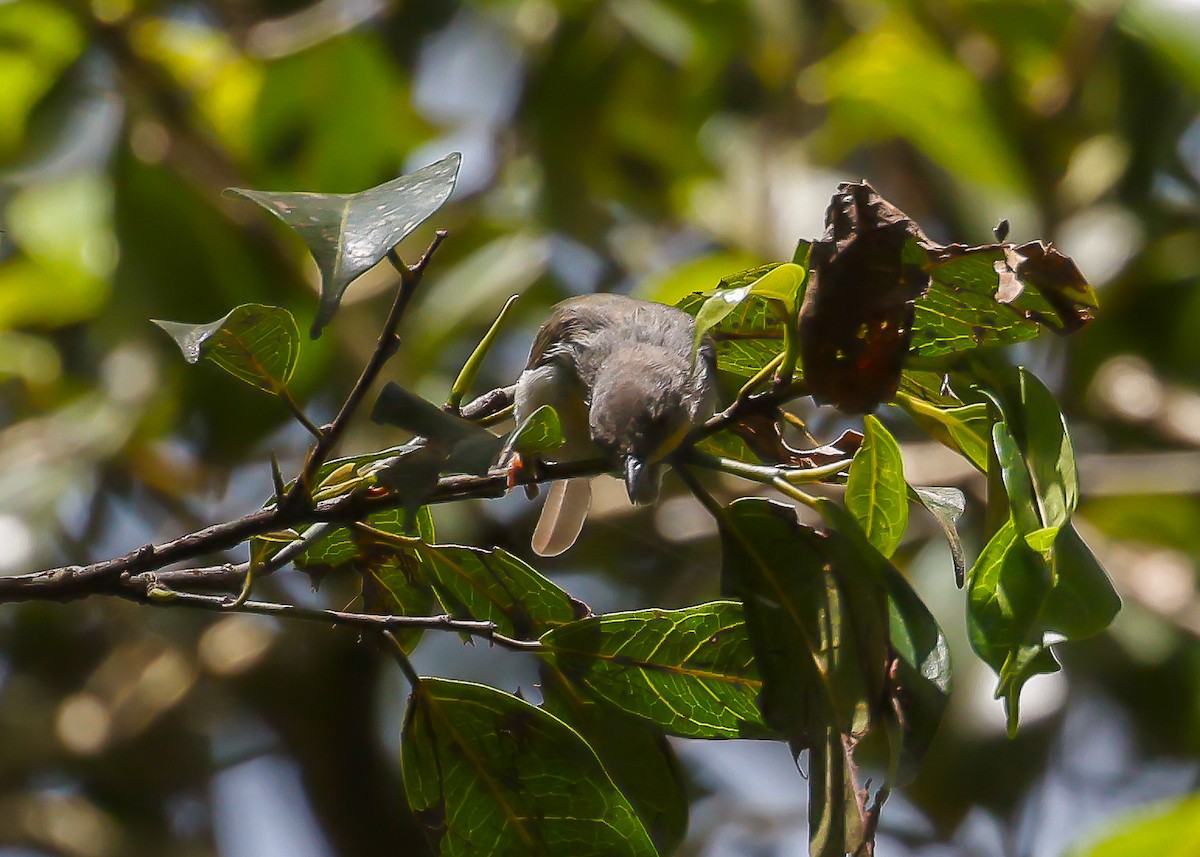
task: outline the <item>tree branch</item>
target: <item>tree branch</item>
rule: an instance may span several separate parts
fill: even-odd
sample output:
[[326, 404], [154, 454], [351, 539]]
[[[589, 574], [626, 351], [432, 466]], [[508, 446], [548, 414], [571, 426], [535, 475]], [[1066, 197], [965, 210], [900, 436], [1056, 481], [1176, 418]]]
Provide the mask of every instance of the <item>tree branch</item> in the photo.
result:
[[[368, 493], [355, 492], [308, 506], [267, 508], [154, 545], [146, 545], [122, 556], [86, 565], [67, 566], [19, 576], [0, 577], [0, 603], [33, 600], [67, 601], [96, 594], [115, 594], [127, 578], [139, 576], [235, 546], [255, 536], [318, 522], [349, 523], [367, 518], [372, 513], [405, 506], [409, 499], [401, 492]], [[483, 475], [453, 475], [441, 477], [423, 503], [434, 504], [504, 496], [510, 486], [508, 469], [498, 469]], [[162, 579], [206, 589], [222, 588], [231, 581], [242, 582], [245, 564], [162, 572]], [[613, 469], [610, 463], [599, 459], [565, 464], [546, 464], [535, 473], [527, 470], [517, 474], [515, 484], [527, 484], [602, 474]]]
[[426, 266], [446, 236], [446, 231], [438, 230], [424, 254], [416, 264], [408, 267], [392, 250], [387, 257], [400, 274], [401, 280], [395, 299], [373, 351], [356, 382], [335, 418], [320, 434], [319, 438], [310, 451], [300, 474], [280, 507], [288, 508], [303, 504], [308, 500], [312, 482], [320, 468], [336, 448], [349, 423], [385, 364], [396, 351], [400, 341], [397, 332], [400, 323], [410, 301], [421, 281]]

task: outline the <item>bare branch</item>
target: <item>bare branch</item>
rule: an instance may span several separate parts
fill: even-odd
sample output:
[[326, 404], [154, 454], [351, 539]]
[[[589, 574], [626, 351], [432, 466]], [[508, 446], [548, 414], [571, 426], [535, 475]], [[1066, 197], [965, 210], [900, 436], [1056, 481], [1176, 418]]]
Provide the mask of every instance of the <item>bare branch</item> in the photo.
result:
[[300, 475], [280, 507], [291, 508], [307, 501], [312, 482], [320, 468], [333, 452], [354, 415], [385, 364], [395, 352], [399, 343], [397, 330], [409, 303], [421, 281], [425, 268], [447, 233], [439, 229], [421, 259], [414, 266], [407, 266], [392, 250], [388, 258], [400, 273], [401, 281], [395, 299], [373, 351], [356, 382], [335, 418], [320, 434], [319, 438], [310, 450]]

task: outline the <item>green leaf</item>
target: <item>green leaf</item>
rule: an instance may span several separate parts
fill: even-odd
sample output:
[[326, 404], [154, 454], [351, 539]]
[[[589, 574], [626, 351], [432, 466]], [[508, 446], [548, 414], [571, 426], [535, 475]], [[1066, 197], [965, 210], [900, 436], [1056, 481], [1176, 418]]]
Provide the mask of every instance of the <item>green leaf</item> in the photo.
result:
[[1120, 610], [1121, 600], [1104, 570], [1072, 525], [1068, 525], [1059, 531], [1053, 547], [1054, 584], [1044, 605], [1042, 618], [1047, 628], [1071, 639], [1081, 639], [1099, 634], [1109, 626]]
[[1010, 734], [1014, 733], [1019, 720], [1019, 695], [1024, 683], [1036, 674], [1057, 671], [1058, 665], [1045, 644], [1039, 616], [1051, 584], [1050, 569], [1042, 558], [1026, 544], [1011, 517], [985, 546], [968, 576], [968, 629], [972, 647], [1001, 676], [997, 694], [1005, 699]]
[[1193, 795], [1140, 808], [1121, 818], [1103, 838], [1093, 844], [1073, 849], [1068, 857], [1145, 857], [1150, 854], [1156, 857], [1194, 857], [1200, 838], [1200, 796]]
[[808, 272], [804, 266], [790, 261], [776, 266], [752, 283], [750, 287], [750, 293], [755, 296], [771, 300], [776, 300], [783, 304], [789, 315], [793, 315], [797, 312], [804, 293]]
[[358, 194], [325, 194], [294, 192], [271, 192], [231, 188], [225, 193], [241, 196], [256, 202], [295, 230], [305, 242], [321, 273], [321, 290], [319, 307], [310, 333], [315, 339], [335, 313], [345, 290], [351, 282], [376, 264], [445, 203], [454, 188], [461, 162], [461, 155], [453, 153], [441, 161]]
[[693, 346], [693, 352], [698, 350], [705, 336], [712, 328], [716, 327], [739, 307], [751, 295], [751, 286], [747, 285], [734, 289], [717, 289], [701, 304], [695, 316], [695, 330]]
[[696, 444], [696, 448], [702, 452], [743, 462], [755, 464], [759, 463], [763, 460], [753, 451], [742, 437], [729, 430], [722, 430], [704, 438]]
[[947, 246], [932, 251], [927, 268], [931, 278], [929, 289], [916, 302], [911, 355], [919, 357], [943, 356], [975, 348], [1011, 344], [1037, 337], [1046, 326], [1059, 333], [1074, 331], [1088, 322], [1099, 301], [1071, 259], [1040, 241], [1021, 245]]
[[558, 414], [551, 405], [542, 405], [527, 417], [515, 430], [510, 443], [514, 450], [525, 457], [532, 457], [558, 449], [565, 442]]
[[761, 686], [746, 631], [742, 605], [736, 602], [715, 602], [675, 611], [653, 609], [590, 617], [551, 631], [540, 640], [567, 677], [622, 710], [659, 725], [672, 734], [697, 738], [762, 737], [767, 731], [756, 702]]
[[293, 316], [285, 308], [255, 304], [246, 304], [236, 307], [221, 319], [207, 324], [195, 324], [158, 320], [152, 320], [175, 341], [190, 365], [208, 359], [235, 377], [255, 387], [276, 395], [282, 394], [291, 377], [299, 354], [299, 332]]
[[939, 406], [910, 394], [898, 396], [895, 403], [905, 410], [918, 426], [949, 448], [959, 453], [983, 473], [987, 471], [990, 426], [992, 422], [987, 405], [983, 403], [950, 407]]
[[[751, 377], [772, 361], [783, 348], [784, 332], [782, 320], [766, 300], [746, 300], [754, 283], [780, 264], [771, 263], [746, 270], [722, 279], [713, 292], [689, 294], [675, 305], [694, 316], [698, 316], [706, 305], [710, 305], [707, 318], [697, 321], [698, 343], [705, 331], [709, 331], [716, 341], [718, 369], [743, 377]], [[731, 293], [732, 300], [726, 299], [725, 292]]]
[[[729, 589], [742, 597], [751, 644], [764, 684], [760, 704], [767, 726], [787, 736], [795, 751], [824, 734], [825, 724], [833, 724], [845, 735], [863, 735], [870, 724], [872, 704], [881, 697], [886, 650], [886, 605], [873, 567], [864, 567], [856, 547], [839, 532], [821, 533], [799, 524], [792, 507], [759, 498], [743, 498], [729, 505], [722, 529], [723, 577]], [[838, 523], [855, 529], [852, 518]]]
[[1004, 250], [995, 247], [962, 254], [943, 262], [930, 264], [931, 281], [928, 291], [916, 301], [910, 355], [921, 357], [939, 357], [981, 347], [1011, 344], [1035, 338], [1041, 331], [1041, 326], [1016, 309], [997, 302], [996, 296], [1000, 283], [995, 264], [1004, 260]]
[[952, 675], [949, 646], [941, 629], [928, 609], [899, 572], [891, 567], [886, 576], [889, 610], [889, 635], [892, 648], [897, 658], [893, 672], [893, 707], [885, 712], [896, 719], [895, 726], [901, 737], [894, 782], [901, 786], [914, 778], [939, 726], [949, 701]]
[[908, 520], [907, 485], [904, 476], [900, 447], [887, 429], [875, 416], [867, 415], [864, 419], [864, 440], [849, 469], [845, 501], [846, 507], [856, 519], [871, 544], [885, 557], [890, 557], [899, 545], [907, 528]]
[[1065, 525], [1077, 507], [1079, 490], [1074, 452], [1064, 419], [1052, 394], [1034, 374], [1022, 368], [1018, 370], [1021, 394], [1023, 438], [1022, 446], [1028, 459], [1030, 477], [1032, 481], [1043, 526], [1058, 529]]
[[1001, 476], [1009, 502], [1011, 516], [1022, 536], [1029, 535], [1041, 530], [1041, 523], [1034, 501], [1033, 487], [1027, 464], [1006, 422], [997, 421], [993, 427], [993, 443]]
[[[992, 467], [989, 471], [989, 516], [998, 521], [1005, 519], [977, 561], [970, 577], [968, 620], [972, 646], [999, 674], [998, 696], [1005, 697], [1011, 733], [1018, 724], [1018, 699], [1022, 684], [1034, 675], [1059, 669], [1048, 643], [1051, 636], [1072, 641], [1096, 634], [1107, 627], [1120, 609], [1120, 600], [1102, 569], [1069, 521], [1078, 501], [1078, 482], [1072, 445], [1064, 421], [1051, 394], [1030, 372], [1005, 369], [986, 372], [992, 389], [986, 391], [1002, 413], [993, 428]], [[1002, 517], [992, 506], [1002, 506]]]
[[464, 546], [423, 544], [414, 548], [422, 560], [423, 570], [447, 613], [458, 618], [492, 621], [500, 633], [524, 639], [534, 639], [552, 628], [572, 622], [586, 615], [586, 607], [573, 599], [564, 591], [518, 558], [499, 548], [492, 550]]
[[541, 672], [542, 707], [569, 725], [583, 737], [597, 754], [604, 768], [624, 796], [629, 800], [660, 854], [673, 854], [681, 843], [686, 832], [689, 808], [683, 774], [670, 744], [658, 728], [642, 720], [625, 714], [602, 700], [595, 699], [586, 689], [572, 682], [552, 664], [544, 661]]
[[[363, 536], [356, 536], [350, 528], [341, 527], [296, 557], [295, 566], [305, 570], [335, 570], [363, 555]], [[394, 535], [433, 540], [434, 536], [432, 517], [427, 507], [422, 507], [416, 515], [411, 516], [402, 509], [393, 509], [377, 512], [368, 517], [365, 522], [370, 527]]]
[[934, 518], [944, 531], [951, 551], [956, 583], [960, 589], [964, 585], [966, 570], [965, 554], [961, 538], [957, 529], [957, 522], [965, 510], [965, 496], [960, 489], [945, 487], [929, 487], [917, 486], [910, 489], [913, 495]]
[[[414, 551], [376, 544], [359, 544], [351, 563], [362, 579], [361, 590], [364, 613], [411, 616], [428, 615], [436, 611], [437, 599], [422, 571], [419, 558]], [[369, 526], [398, 535], [416, 535], [431, 542], [434, 538], [433, 523], [428, 507], [423, 507], [413, 522], [409, 522], [407, 513], [401, 510], [390, 510], [371, 516], [368, 520]], [[423, 633], [421, 629], [402, 629], [393, 633], [406, 653], [414, 650]], [[340, 534], [349, 539], [350, 531], [343, 529], [332, 534], [329, 546], [322, 542], [308, 553], [324, 548], [326, 562], [338, 550]], [[310, 559], [307, 553], [297, 567], [306, 567], [310, 561], [321, 561], [316, 555]]]
[[408, 800], [441, 857], [475, 857], [479, 855], [523, 855], [589, 857], [656, 857], [657, 851], [629, 801], [618, 790], [585, 740], [557, 717], [514, 696], [480, 685], [427, 677], [413, 690], [402, 734], [402, 772]]

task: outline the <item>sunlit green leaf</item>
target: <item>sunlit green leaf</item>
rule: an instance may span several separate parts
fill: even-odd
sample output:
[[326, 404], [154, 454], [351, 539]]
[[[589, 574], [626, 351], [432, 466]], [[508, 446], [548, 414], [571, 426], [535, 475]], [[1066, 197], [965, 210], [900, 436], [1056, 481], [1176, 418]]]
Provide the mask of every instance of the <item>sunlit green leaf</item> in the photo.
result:
[[591, 617], [551, 631], [541, 639], [567, 676], [623, 710], [653, 722], [675, 735], [703, 738], [756, 737], [767, 732], [756, 702], [761, 687], [746, 631], [742, 606], [735, 602], [716, 602], [679, 610], [646, 610]]
[[907, 528], [908, 518], [907, 486], [904, 476], [900, 447], [890, 433], [876, 417], [868, 415], [864, 419], [864, 440], [849, 469], [845, 501], [846, 507], [856, 519], [872, 545], [885, 557], [890, 557], [899, 545]]
[[928, 290], [916, 302], [911, 348], [913, 356], [929, 358], [987, 346], [1007, 345], [1035, 338], [1047, 327], [1058, 332], [1071, 332], [1089, 321], [1098, 302], [1095, 294], [1071, 259], [1040, 241], [1021, 245], [950, 246], [930, 253], [927, 268], [931, 278]]
[[429, 678], [413, 689], [403, 730], [401, 757], [405, 789], [411, 806], [440, 857], [475, 857], [482, 854], [593, 857], [656, 857], [657, 851], [630, 803], [615, 786], [595, 754], [579, 734], [551, 714], [509, 694], [477, 684]]
[[434, 164], [357, 194], [325, 194], [294, 192], [271, 192], [232, 188], [228, 192], [254, 201], [297, 231], [308, 247], [320, 270], [322, 279], [320, 303], [311, 331], [314, 339], [332, 318], [348, 284], [379, 262], [406, 237], [445, 203], [454, 188], [462, 158], [454, 153]]
[[[707, 330], [716, 341], [718, 369], [748, 378], [758, 372], [782, 351], [784, 338], [783, 321], [767, 302], [762, 300], [747, 300], [752, 284], [779, 265], [771, 263], [734, 274], [722, 279], [714, 292], [690, 294], [675, 305], [694, 316], [698, 316], [707, 304], [710, 318], [698, 321], [698, 329]], [[725, 292], [732, 294], [733, 300], [726, 300]]]
[[919, 426], [948, 447], [960, 453], [981, 472], [986, 472], [990, 439], [991, 418], [986, 404], [975, 404], [952, 407], [940, 407], [913, 395], [900, 395], [895, 402], [908, 413]]
[[292, 314], [281, 307], [247, 304], [236, 308], [221, 319], [207, 324], [192, 324], [170, 321], [154, 320], [178, 345], [188, 363], [194, 364], [203, 358], [211, 361], [235, 377], [255, 387], [277, 395], [284, 391], [295, 367], [299, 352], [299, 333]]
[[1054, 585], [1047, 597], [1042, 617], [1047, 628], [1071, 639], [1081, 639], [1101, 633], [1109, 626], [1121, 608], [1121, 600], [1105, 571], [1071, 523], [1058, 532], [1053, 545], [1053, 561]]
[[1038, 623], [1039, 615], [1051, 583], [1050, 570], [1044, 560], [1026, 544], [1011, 518], [990, 540], [975, 563], [968, 578], [968, 628], [973, 649], [1000, 675], [1000, 686], [997, 693], [1005, 698], [1010, 733], [1015, 731], [1019, 718], [1019, 695], [1024, 683], [1038, 673], [1056, 671], [1059, 667], [1044, 643], [1044, 634]]

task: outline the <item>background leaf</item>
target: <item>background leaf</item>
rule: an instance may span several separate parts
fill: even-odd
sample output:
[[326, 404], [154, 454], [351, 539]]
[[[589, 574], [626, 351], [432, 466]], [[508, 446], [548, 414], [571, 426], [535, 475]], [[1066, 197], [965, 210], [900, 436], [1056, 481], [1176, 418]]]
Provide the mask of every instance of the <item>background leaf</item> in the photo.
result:
[[299, 353], [299, 333], [292, 314], [284, 308], [257, 304], [244, 304], [232, 310], [223, 318], [207, 324], [192, 324], [170, 321], [154, 320], [178, 345], [188, 363], [195, 364], [201, 359], [208, 359], [230, 374], [251, 385], [276, 395], [284, 391], [293, 373]]
[[305, 242], [321, 273], [320, 305], [310, 331], [315, 339], [337, 310], [346, 287], [355, 279], [380, 261], [406, 237], [445, 203], [454, 188], [461, 162], [461, 154], [453, 153], [441, 160], [417, 171], [356, 194], [325, 194], [294, 192], [275, 192], [230, 188], [227, 192], [254, 201], [294, 229]]
[[1094, 844], [1069, 851], [1070, 857], [1141, 857], [1152, 854], [1158, 857], [1191, 857], [1196, 851], [1195, 845], [1200, 839], [1200, 796], [1192, 795], [1175, 801], [1165, 802], [1142, 808], [1121, 819], [1114, 830]]
[[403, 780], [410, 804], [441, 857], [462, 857], [485, 854], [577, 855], [581, 857], [656, 857], [657, 852], [629, 801], [617, 789], [592, 750], [578, 734], [556, 717], [514, 696], [476, 684], [427, 677], [412, 691], [402, 735]]

